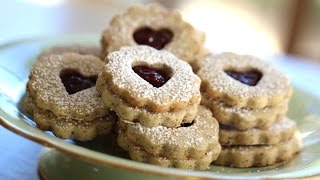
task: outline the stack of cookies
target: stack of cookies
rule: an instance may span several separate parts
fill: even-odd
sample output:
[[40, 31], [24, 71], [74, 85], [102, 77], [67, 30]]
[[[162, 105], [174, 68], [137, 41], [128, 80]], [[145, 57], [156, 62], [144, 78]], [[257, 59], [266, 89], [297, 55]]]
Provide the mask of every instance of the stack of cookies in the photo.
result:
[[219, 121], [220, 125], [219, 140], [222, 146], [222, 150], [215, 164], [239, 167], [264, 166], [291, 159], [300, 149], [299, 140], [295, 132], [297, 131], [295, 122], [285, 117], [288, 107], [288, 103], [292, 93], [292, 89], [286, 76], [280, 72], [268, 63], [251, 56], [242, 56], [231, 53], [224, 53], [217, 55], [210, 55], [198, 62], [199, 71], [197, 73], [202, 81], [201, 89], [202, 93], [202, 99], [201, 103], [211, 109], [215, 118]]
[[[288, 79], [269, 64], [250, 56], [241, 56], [230, 53], [206, 56], [207, 50], [203, 46], [204, 34], [197, 31], [188, 23], [184, 21], [179, 13], [154, 4], [129, 8], [126, 12], [113, 18], [109, 27], [104, 31], [101, 42], [102, 48], [75, 46], [58, 46], [43, 52], [33, 66], [30, 75], [24, 100], [25, 108], [41, 130], [50, 130], [57, 136], [63, 138], [73, 138], [84, 141], [91, 140], [97, 135], [110, 133], [111, 129], [117, 132], [117, 144], [130, 154], [131, 159], [167, 167], [173, 167], [187, 169], [207, 169], [214, 160], [215, 164], [240, 167], [265, 166], [290, 159], [300, 149], [296, 131], [295, 122], [285, 117], [292, 90]], [[197, 75], [193, 72], [192, 67], [197, 70]]]
[[81, 55], [77, 53], [56, 54], [51, 51], [47, 51], [48, 55], [43, 55], [34, 63], [29, 77], [29, 81], [27, 85], [27, 91], [23, 101], [27, 112], [32, 116], [34, 121], [37, 123], [37, 127], [43, 130], [51, 130], [57, 136], [63, 138], [73, 138], [84, 141], [93, 139], [97, 134], [107, 134], [111, 129], [114, 121], [114, 117], [110, 116], [109, 110], [105, 107], [95, 88], [95, 83], [98, 75], [101, 71], [104, 64], [98, 57], [90, 55]]
[[113, 111], [119, 116], [118, 127], [118, 143], [120, 147], [129, 152], [130, 157], [135, 160], [159, 165], [169, 167], [174, 167], [188, 169], [206, 169], [212, 161], [216, 159], [220, 151], [220, 146], [218, 140], [218, 124], [209, 111], [202, 107], [198, 108], [200, 101], [200, 79], [194, 74], [190, 65], [166, 51], [158, 51], [152, 47], [144, 46], [136, 46], [132, 47], [123, 47], [118, 51], [113, 52], [108, 55], [106, 59], [107, 63], [97, 79], [97, 90], [101, 93], [106, 107]]

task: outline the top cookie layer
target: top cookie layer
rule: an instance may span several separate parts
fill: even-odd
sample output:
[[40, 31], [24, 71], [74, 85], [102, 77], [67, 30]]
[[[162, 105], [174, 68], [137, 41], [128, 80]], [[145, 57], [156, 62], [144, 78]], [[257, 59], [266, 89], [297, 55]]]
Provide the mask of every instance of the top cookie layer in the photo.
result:
[[[120, 96], [131, 106], [144, 107], [153, 112], [160, 112], [177, 111], [195, 103], [199, 103], [200, 95], [200, 79], [193, 73], [190, 65], [185, 62], [180, 60], [169, 52], [165, 51], [157, 51], [156, 49], [146, 46], [136, 46], [134, 47], [124, 47], [119, 50], [108, 55], [106, 59], [107, 63], [102, 73], [100, 74], [105, 80], [106, 85], [108, 85], [113, 93]], [[162, 69], [167, 72], [170, 78], [167, 82], [160, 87], [155, 87], [134, 72], [133, 67], [140, 65], [144, 65], [150, 67]]]
[[[285, 99], [288, 99], [292, 93], [290, 83], [286, 76], [279, 71], [270, 64], [266, 62], [262, 61], [255, 57], [247, 55], [239, 55], [231, 53], [224, 53], [217, 55], [209, 55], [197, 64], [201, 67], [197, 73], [202, 81], [202, 90], [209, 95], [209, 97], [217, 99], [230, 105], [239, 107], [262, 108], [269, 106], [274, 106]], [[257, 78], [256, 80], [258, 80], [256, 85], [248, 85], [232, 77], [232, 75], [228, 75], [226, 71], [231, 71], [237, 73], [261, 73], [261, 79]]]
[[74, 53], [68, 53], [66, 54], [58, 54], [45, 56], [41, 56], [40, 60], [33, 65], [29, 79], [28, 88], [32, 96], [35, 98], [37, 106], [51, 111], [60, 118], [83, 120], [89, 120], [106, 115], [108, 111], [104, 106], [102, 100], [96, 91], [96, 86], [71, 94], [68, 93], [60, 77], [61, 72], [66, 69], [70, 69], [75, 70], [84, 76], [97, 76], [104, 66], [103, 62], [97, 57], [89, 55], [82, 55]]
[[[102, 45], [105, 56], [110, 52], [118, 50], [123, 46], [129, 46], [138, 45], [134, 38], [134, 33], [141, 28], [146, 27], [153, 30], [156, 33], [164, 29], [170, 30], [172, 34], [168, 33], [172, 39], [162, 48], [169, 51], [178, 57], [188, 62], [192, 62], [199, 54], [203, 54], [204, 50], [203, 45], [205, 37], [203, 33], [198, 32], [188, 23], [183, 20], [179, 12], [173, 10], [169, 10], [157, 4], [151, 4], [144, 6], [135, 6], [130, 8], [123, 14], [114, 17], [108, 29], [104, 33], [102, 39]], [[152, 42], [156, 41], [154, 38]], [[167, 38], [167, 32], [165, 36]]]

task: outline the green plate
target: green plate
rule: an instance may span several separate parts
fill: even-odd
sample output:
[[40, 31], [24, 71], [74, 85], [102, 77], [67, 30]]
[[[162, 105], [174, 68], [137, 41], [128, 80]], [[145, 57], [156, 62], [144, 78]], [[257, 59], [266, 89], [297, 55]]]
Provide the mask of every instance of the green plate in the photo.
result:
[[[135, 177], [148, 179], [153, 178], [157, 179], [172, 178], [209, 179], [253, 179], [276, 178], [294, 178], [313, 177], [320, 178], [320, 96], [311, 93], [299, 85], [302, 80], [298, 80], [292, 76], [294, 88], [294, 93], [290, 104], [288, 116], [296, 121], [302, 133], [303, 143], [303, 151], [287, 164], [278, 164], [271, 166], [260, 168], [230, 168], [211, 165], [210, 169], [203, 171], [189, 171], [170, 168], [165, 168], [132, 161], [120, 154], [113, 151], [107, 137], [101, 137], [89, 142], [79, 142], [71, 140], [62, 140], [53, 136], [50, 132], [45, 132], [38, 130], [32, 120], [27, 117], [19, 105], [21, 98], [24, 94], [30, 68], [33, 62], [42, 49], [59, 44], [76, 44], [99, 45], [99, 35], [61, 35], [59, 36], [32, 39], [0, 45], [0, 123], [9, 129], [25, 137], [49, 147], [53, 148], [68, 155], [72, 155], [80, 161], [85, 160], [89, 162], [81, 167], [84, 169], [97, 169], [94, 171], [90, 171], [88, 175], [96, 177], [98, 173], [100, 177], [126, 178]], [[78, 161], [78, 166], [67, 166], [75, 168], [57, 168], [57, 173], [67, 169], [69, 172], [81, 169]], [[49, 156], [45, 156], [41, 159], [52, 158], [60, 159], [55, 154]], [[281, 65], [281, 70], [288, 71], [284, 65]], [[75, 163], [72, 160], [64, 162], [64, 164]], [[306, 73], [302, 71], [293, 73], [293, 74]]]

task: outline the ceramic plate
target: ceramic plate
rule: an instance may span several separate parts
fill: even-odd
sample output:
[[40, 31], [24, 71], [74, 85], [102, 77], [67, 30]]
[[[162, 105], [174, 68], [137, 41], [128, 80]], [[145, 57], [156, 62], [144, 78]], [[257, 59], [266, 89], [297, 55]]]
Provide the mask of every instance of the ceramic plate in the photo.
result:
[[[25, 115], [23, 110], [19, 105], [21, 98], [24, 94], [30, 68], [35, 59], [42, 49], [59, 44], [76, 44], [99, 45], [99, 35], [63, 35], [59, 36], [27, 40], [10, 43], [0, 46], [0, 121], [4, 126], [21, 135], [49, 147], [52, 147], [68, 154], [74, 155], [105, 166], [116, 168], [130, 172], [136, 171], [145, 174], [161, 175], [168, 177], [196, 177], [206, 179], [250, 179], [273, 178], [291, 178], [314, 177], [320, 177], [320, 148], [319, 141], [320, 137], [319, 133], [320, 125], [320, 97], [306, 91], [302, 88], [297, 88], [299, 83], [293, 80], [294, 92], [289, 109], [288, 116], [296, 121], [301, 131], [304, 145], [301, 153], [288, 163], [284, 164], [280, 163], [275, 165], [261, 168], [232, 168], [212, 166], [207, 171], [189, 171], [170, 168], [165, 168], [132, 161], [112, 151], [109, 147], [107, 139], [102, 137], [90, 142], [80, 142], [69, 140], [62, 140], [53, 136], [48, 132], [43, 132], [35, 128], [34, 122]], [[287, 69], [282, 66], [281, 69]]]

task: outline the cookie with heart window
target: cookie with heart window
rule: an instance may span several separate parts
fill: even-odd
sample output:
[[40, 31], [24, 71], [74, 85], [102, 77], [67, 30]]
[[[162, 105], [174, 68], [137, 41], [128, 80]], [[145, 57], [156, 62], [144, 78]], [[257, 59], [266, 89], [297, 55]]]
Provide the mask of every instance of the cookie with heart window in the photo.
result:
[[274, 107], [289, 99], [292, 93], [292, 89], [289, 81], [287, 77], [269, 63], [252, 56], [246, 55], [239, 55], [232, 53], [223, 53], [216, 55], [209, 55], [203, 59], [197, 62], [199, 69], [197, 73], [202, 80], [201, 89], [203, 93], [205, 93], [208, 98], [223, 102], [231, 106], [248, 108], [261, 109], [268, 107]]
[[123, 46], [147, 45], [159, 50], [163, 49], [169, 51], [181, 59], [191, 63], [196, 59], [207, 53], [206, 48], [203, 47], [205, 38], [204, 34], [196, 30], [188, 23], [183, 20], [179, 12], [167, 9], [158, 4], [151, 4], [143, 6], [138, 6], [130, 7], [125, 13], [118, 15], [113, 18], [109, 27], [104, 31], [101, 42], [102, 43], [104, 57], [111, 52], [119, 50]]
[[[94, 132], [97, 126], [103, 124], [112, 124], [110, 119], [108, 118], [109, 110], [104, 105], [100, 96], [96, 90], [96, 80], [98, 75], [103, 68], [104, 64], [98, 57], [89, 55], [82, 55], [75, 53], [65, 53], [61, 54], [44, 55], [32, 66], [27, 87], [28, 95], [32, 101], [28, 101], [27, 106], [33, 105], [35, 108], [32, 114], [35, 121], [42, 130], [51, 129], [57, 136], [66, 138], [71, 137], [78, 138], [81, 140], [85, 140], [93, 138], [97, 134], [101, 134]], [[80, 130], [75, 130], [72, 128], [81, 127], [91, 127], [89, 128], [82, 128], [84, 134], [90, 129], [92, 133], [88, 133], [88, 136], [75, 135], [74, 133], [81, 133]]]
[[111, 53], [106, 57], [107, 62], [103, 70], [99, 75], [97, 82], [97, 90], [102, 96], [105, 106], [116, 112], [121, 119], [128, 121], [134, 121], [139, 122], [145, 126], [150, 127], [161, 125], [168, 127], [177, 127], [184, 122], [191, 122], [196, 115], [198, 106], [201, 98], [200, 93], [200, 79], [194, 74], [190, 65], [176, 57], [168, 51], [159, 51], [149, 46], [141, 45], [140, 46], [124, 47], [117, 51]]

